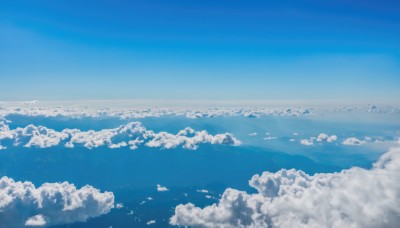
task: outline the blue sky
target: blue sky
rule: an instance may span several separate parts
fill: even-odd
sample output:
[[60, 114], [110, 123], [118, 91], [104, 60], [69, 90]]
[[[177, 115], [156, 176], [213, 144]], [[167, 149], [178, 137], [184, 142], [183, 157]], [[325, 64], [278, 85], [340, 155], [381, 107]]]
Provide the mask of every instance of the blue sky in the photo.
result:
[[17, 1], [0, 1], [0, 77], [1, 83], [0, 100], [15, 100], [38, 99], [42, 100], [67, 99], [163, 99], [228, 100], [239, 99], [246, 100], [335, 99], [398, 100], [400, 93], [400, 3], [393, 1], [233, 1], [226, 0], [172, 1]]

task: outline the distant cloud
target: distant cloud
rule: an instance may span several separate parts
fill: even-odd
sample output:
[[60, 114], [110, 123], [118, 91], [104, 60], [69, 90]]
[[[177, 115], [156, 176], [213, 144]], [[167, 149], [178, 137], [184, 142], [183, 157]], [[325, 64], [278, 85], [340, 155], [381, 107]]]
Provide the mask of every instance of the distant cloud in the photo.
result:
[[155, 224], [157, 222], [155, 220], [151, 220], [149, 221], [145, 224], [150, 225]]
[[333, 142], [337, 140], [337, 136], [336, 135], [332, 135], [330, 136], [324, 133], [320, 133], [322, 134], [319, 134], [316, 140], [316, 141], [321, 142], [325, 141], [329, 142]]
[[325, 142], [331, 143], [336, 141], [337, 140], [337, 136], [336, 135], [332, 135], [330, 136], [324, 133], [320, 133], [317, 137], [311, 137], [308, 139], [304, 139], [300, 140], [300, 143], [307, 146], [314, 145], [314, 143], [315, 141], [320, 143]]
[[265, 140], [274, 140], [278, 138], [276, 137], [269, 136], [269, 137], [262, 138]]
[[314, 144], [313, 141], [314, 140], [303, 139], [299, 142], [303, 145], [309, 146]]
[[157, 184], [157, 191], [160, 192], [169, 191], [169, 189], [164, 186], [163, 186], [159, 184]]
[[32, 100], [30, 101], [26, 101], [22, 103], [26, 105], [32, 105], [37, 104], [40, 102], [37, 100]]
[[257, 193], [252, 194], [230, 188], [226, 189], [218, 203], [204, 208], [200, 208], [191, 203], [178, 205], [175, 209], [175, 213], [170, 219], [170, 225], [201, 227], [328, 227], [336, 228], [347, 227], [397, 227], [400, 222], [400, 200], [399, 196], [400, 192], [400, 148], [395, 148], [382, 155], [380, 159], [374, 164], [372, 169], [353, 168], [337, 173], [323, 173], [310, 176], [301, 171], [284, 169], [275, 173], [265, 172], [261, 175], [254, 175], [249, 182], [250, 186], [256, 189]]
[[37, 188], [30, 182], [16, 182], [12, 179], [7, 177], [0, 178], [0, 218], [1, 224], [7, 227], [42, 226], [50, 226], [60, 224], [79, 222], [83, 222], [90, 218], [96, 217], [108, 213], [114, 206], [114, 195], [110, 192], [105, 192], [101, 193], [98, 189], [88, 185], [78, 189], [73, 185], [67, 182], [59, 183], [46, 183]]
[[344, 145], [358, 146], [366, 143], [366, 141], [358, 139], [359, 138], [353, 137], [351, 137], [346, 139], [341, 143]]
[[242, 143], [230, 133], [212, 135], [205, 131], [196, 131], [191, 128], [186, 128], [178, 132], [178, 134], [173, 134], [166, 132], [162, 132], [156, 133], [147, 129], [139, 122], [131, 122], [117, 128], [109, 129], [105, 129], [98, 131], [91, 130], [87, 131], [82, 131], [78, 129], [65, 129], [59, 132], [42, 126], [29, 125], [23, 128], [10, 129], [4, 121], [0, 121], [0, 150], [7, 148], [1, 144], [4, 141], [12, 141], [15, 147], [21, 144], [25, 147], [33, 147], [46, 148], [56, 146], [63, 143], [66, 148], [72, 148], [77, 145], [81, 145], [86, 148], [90, 149], [104, 146], [113, 149], [129, 146], [132, 150], [136, 149], [141, 145], [149, 147], [157, 147], [165, 149], [171, 149], [181, 145], [183, 149], [195, 150], [203, 143], [231, 145], [236, 146]]
[[56, 117], [60, 116], [73, 118], [90, 117], [96, 117], [105, 116], [123, 119], [169, 116], [181, 116], [192, 119], [203, 118], [210, 118], [220, 116], [241, 116], [251, 118], [257, 118], [263, 116], [302, 116], [310, 114], [310, 110], [302, 107], [290, 108], [273, 107], [269, 108], [241, 108], [227, 107], [223, 108], [219, 107], [203, 108], [196, 108], [192, 107], [180, 108], [176, 107], [164, 108], [157, 107], [149, 108], [132, 108], [134, 109], [125, 108], [121, 109], [113, 107], [105, 107], [99, 108], [96, 106], [90, 108], [86, 105], [76, 105], [61, 106], [57, 104], [52, 106], [50, 105], [43, 106], [33, 105], [40, 103], [36, 100], [20, 103], [7, 103], [0, 111], [0, 117], [14, 114], [18, 115], [31, 116]]
[[247, 134], [250, 136], [256, 136], [258, 134], [255, 132], [251, 133]]

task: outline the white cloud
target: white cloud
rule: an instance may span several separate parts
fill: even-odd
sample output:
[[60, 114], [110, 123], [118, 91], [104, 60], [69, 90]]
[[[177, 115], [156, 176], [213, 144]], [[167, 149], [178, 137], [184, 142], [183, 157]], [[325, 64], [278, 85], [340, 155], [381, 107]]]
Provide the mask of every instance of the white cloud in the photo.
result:
[[32, 100], [30, 101], [26, 101], [22, 103], [26, 105], [32, 105], [40, 103], [39, 102], [39, 100]]
[[108, 213], [114, 206], [114, 196], [112, 192], [105, 192], [101, 193], [98, 189], [88, 185], [78, 189], [73, 185], [67, 182], [59, 183], [46, 183], [37, 188], [30, 182], [16, 182], [12, 179], [7, 177], [0, 178], [0, 222], [7, 227], [40, 226], [47, 226], [77, 222], [83, 222], [90, 218], [96, 217]]
[[274, 140], [278, 138], [276, 137], [269, 136], [269, 137], [262, 138], [265, 140]]
[[247, 134], [250, 136], [256, 136], [258, 134], [255, 132], [251, 133]]
[[205, 189], [199, 189], [201, 190], [196, 190], [197, 192], [202, 193], [209, 193], [209, 191]]
[[62, 143], [68, 148], [72, 148], [76, 145], [81, 145], [86, 148], [90, 149], [105, 146], [111, 149], [119, 148], [128, 146], [132, 150], [136, 149], [143, 144], [149, 147], [159, 147], [165, 149], [172, 149], [181, 146], [185, 149], [195, 150], [203, 143], [231, 145], [236, 146], [242, 143], [230, 133], [212, 135], [205, 131], [196, 131], [191, 128], [186, 128], [180, 131], [176, 134], [172, 134], [167, 132], [162, 132], [156, 133], [147, 129], [139, 122], [131, 122], [116, 128], [110, 129], [105, 129], [98, 131], [91, 130], [87, 131], [82, 131], [78, 129], [65, 129], [60, 132], [41, 126], [29, 125], [23, 128], [10, 129], [4, 121], [0, 121], [0, 149], [7, 149], [1, 143], [2, 141], [9, 140], [13, 141], [15, 146], [22, 144], [25, 147], [33, 147], [46, 148], [56, 146]]
[[39, 214], [40, 215], [33, 216], [29, 218], [28, 219], [25, 223], [25, 226], [45, 226], [46, 224], [46, 220], [43, 215]]
[[145, 224], [150, 225], [155, 224], [157, 222], [155, 220], [151, 220], [149, 221]]
[[169, 191], [169, 189], [164, 186], [163, 186], [159, 184], [157, 184], [157, 190], [158, 192]]
[[255, 118], [263, 116], [302, 116], [310, 114], [310, 109], [301, 107], [291, 108], [272, 107], [264, 108], [260, 108], [214, 107], [194, 108], [196, 107], [142, 107], [136, 106], [132, 108], [127, 108], [128, 106], [121, 107], [107, 106], [99, 108], [97, 105], [92, 106], [89, 104], [66, 105], [60, 106], [57, 101], [57, 105], [42, 105], [37, 101], [27, 101], [21, 107], [21, 103], [8, 103], [1, 106], [5, 106], [0, 109], [0, 117], [14, 114], [27, 116], [62, 117], [78, 118], [87, 117], [113, 117], [123, 119], [169, 116], [181, 116], [192, 119], [199, 118], [209, 118], [219, 116], [240, 116], [252, 118]]
[[355, 167], [338, 173], [317, 174], [310, 176], [301, 171], [293, 170], [282, 170], [275, 173], [265, 172], [261, 175], [254, 175], [249, 182], [249, 185], [258, 191], [253, 194], [229, 188], [225, 190], [218, 204], [200, 208], [191, 203], [185, 205], [181, 204], [176, 207], [174, 215], [170, 218], [170, 224], [174, 225], [200, 227], [324, 227], [340, 228], [345, 227], [397, 227], [400, 222], [400, 183], [400, 148], [395, 148], [382, 155], [370, 170]]
[[124, 204], [122, 203], [118, 203], [114, 206], [118, 209], [124, 208]]
[[304, 145], [308, 146], [313, 145], [313, 140], [303, 139], [299, 142], [303, 145]]
[[303, 145], [309, 146], [314, 144], [314, 141], [316, 141], [320, 143], [324, 142], [328, 142], [329, 143], [333, 142], [337, 140], [337, 136], [336, 135], [332, 135], [330, 136], [324, 133], [320, 133], [317, 137], [311, 137], [308, 139], [304, 139], [299, 142]]
[[346, 139], [341, 143], [344, 145], [361, 145], [366, 143], [366, 141], [358, 139], [359, 138], [353, 137], [351, 137]]

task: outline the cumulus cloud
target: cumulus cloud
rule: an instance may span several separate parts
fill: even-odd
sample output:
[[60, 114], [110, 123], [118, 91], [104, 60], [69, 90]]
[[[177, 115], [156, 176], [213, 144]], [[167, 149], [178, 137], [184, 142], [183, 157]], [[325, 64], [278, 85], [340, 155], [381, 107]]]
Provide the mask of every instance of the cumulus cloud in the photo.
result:
[[365, 140], [361, 140], [355, 137], [351, 137], [346, 139], [341, 143], [344, 145], [349, 145], [354, 146], [354, 145], [358, 146], [366, 143], [366, 141]]
[[337, 136], [336, 135], [332, 135], [330, 136], [324, 133], [320, 133], [322, 134], [319, 134], [316, 140], [316, 141], [321, 142], [325, 141], [329, 142], [333, 142], [337, 140]]
[[218, 203], [204, 208], [200, 208], [191, 203], [178, 205], [175, 209], [175, 213], [170, 219], [170, 224], [174, 225], [198, 227], [326, 227], [338, 228], [345, 227], [397, 227], [400, 222], [400, 184], [400, 148], [395, 148], [382, 155], [370, 170], [355, 167], [338, 173], [332, 173], [309, 175], [301, 171], [292, 169], [288, 170], [283, 169], [275, 173], [265, 172], [260, 175], [254, 175], [249, 182], [250, 186], [256, 189], [257, 193], [252, 194], [230, 188], [226, 189]]
[[117, 128], [109, 129], [105, 129], [98, 131], [91, 130], [87, 131], [82, 131], [78, 129], [65, 129], [60, 132], [41, 126], [29, 125], [23, 128], [10, 129], [8, 125], [3, 120], [0, 123], [0, 149], [7, 149], [1, 143], [10, 139], [16, 147], [21, 144], [25, 147], [33, 147], [46, 148], [62, 144], [68, 148], [72, 148], [76, 145], [81, 145], [86, 148], [90, 149], [103, 146], [107, 146], [111, 149], [119, 148], [128, 146], [132, 150], [136, 149], [142, 144], [148, 147], [157, 147], [165, 149], [171, 149], [180, 146], [185, 149], [196, 150], [201, 143], [232, 145], [235, 146], [242, 143], [230, 133], [212, 135], [205, 131], [196, 131], [191, 128], [186, 128], [180, 131], [176, 134], [172, 134], [167, 132], [162, 132], [156, 133], [147, 129], [139, 122], [131, 122]]
[[330, 142], [335, 142], [337, 140], [337, 136], [336, 135], [332, 135], [330, 136], [324, 133], [320, 133], [317, 137], [311, 137], [308, 139], [303, 139], [299, 142], [303, 145], [309, 146], [314, 144], [315, 141], [320, 143], [325, 142], [332, 143]]
[[33, 216], [29, 218], [28, 219], [25, 223], [25, 226], [45, 226], [46, 224], [46, 220], [43, 215], [39, 214], [40, 215]]
[[166, 187], [159, 184], [157, 184], [157, 191], [160, 192], [168, 191], [170, 190]]
[[309, 146], [314, 144], [313, 141], [314, 140], [303, 139], [299, 142], [303, 145]]
[[67, 182], [59, 183], [46, 183], [36, 188], [32, 182], [17, 182], [10, 178], [3, 176], [0, 180], [0, 218], [1, 224], [7, 227], [42, 226], [47, 226], [77, 222], [83, 222], [90, 218], [96, 217], [108, 213], [114, 206], [114, 196], [112, 192], [101, 192], [97, 189], [91, 186], [87, 185], [78, 190], [74, 185]]

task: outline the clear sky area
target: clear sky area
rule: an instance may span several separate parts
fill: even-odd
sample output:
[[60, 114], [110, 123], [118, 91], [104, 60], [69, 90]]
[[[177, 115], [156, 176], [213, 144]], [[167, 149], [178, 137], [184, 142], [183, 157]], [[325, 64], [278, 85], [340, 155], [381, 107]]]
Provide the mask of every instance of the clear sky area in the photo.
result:
[[312, 100], [316, 99], [355, 100], [400, 100], [400, 1], [269, 1], [265, 0], [233, 1], [229, 0], [171, 1], [152, 0], [144, 1], [60, 1], [47, 0], [26, 1], [0, 1], [0, 101], [37, 99], [42, 100], [109, 99], [234, 100], [286, 100], [297, 99]]

